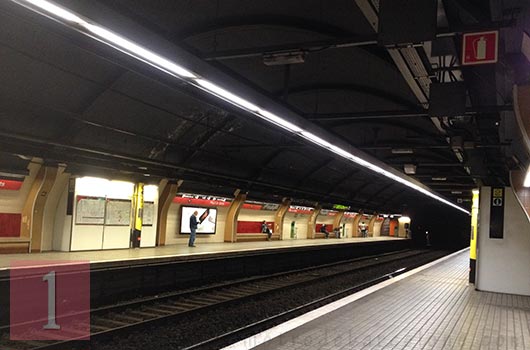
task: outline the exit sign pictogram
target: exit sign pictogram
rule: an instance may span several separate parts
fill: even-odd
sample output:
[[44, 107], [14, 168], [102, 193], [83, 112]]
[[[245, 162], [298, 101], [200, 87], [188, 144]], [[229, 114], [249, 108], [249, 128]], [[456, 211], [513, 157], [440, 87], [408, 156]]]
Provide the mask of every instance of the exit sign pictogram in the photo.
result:
[[499, 35], [498, 31], [487, 31], [489, 32], [468, 33], [463, 35], [462, 65], [476, 65], [481, 64], [496, 63], [498, 59], [498, 43]]

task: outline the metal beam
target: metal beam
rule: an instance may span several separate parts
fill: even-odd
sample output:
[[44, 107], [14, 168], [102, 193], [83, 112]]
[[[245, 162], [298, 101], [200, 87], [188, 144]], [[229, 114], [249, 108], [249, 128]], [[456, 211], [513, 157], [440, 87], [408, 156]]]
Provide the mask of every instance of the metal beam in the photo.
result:
[[[309, 84], [289, 88], [289, 95], [303, 94], [308, 92], [328, 90], [331, 91], [344, 91], [373, 96], [406, 107], [414, 109], [419, 107], [416, 103], [406, 99], [396, 94], [380, 89], [365, 85], [355, 84], [347, 83], [349, 84], [342, 84], [336, 83], [330, 84], [317, 83], [313, 84]], [[283, 90], [272, 93], [276, 96], [282, 96]]]
[[[401, 118], [420, 118], [429, 117], [428, 112], [419, 110], [402, 110], [398, 111], [379, 111], [350, 113], [309, 113], [304, 115], [308, 120], [324, 122], [354, 120], [386, 119]], [[467, 107], [465, 114], [470, 116], [477, 115], [484, 113], [494, 113], [508, 111], [513, 111], [513, 105], [509, 104], [504, 105], [475, 107]]]
[[336, 49], [371, 46], [377, 44], [377, 37], [374, 35], [360, 37], [360, 36], [327, 40], [309, 41], [294, 43], [256, 47], [219, 51], [201, 54], [200, 57], [205, 60], [209, 61], [216, 60], [224, 60], [245, 58], [260, 57], [267, 53], [272, 53], [291, 52], [300, 50], [302, 51], [309, 52], [320, 51], [328, 49]]

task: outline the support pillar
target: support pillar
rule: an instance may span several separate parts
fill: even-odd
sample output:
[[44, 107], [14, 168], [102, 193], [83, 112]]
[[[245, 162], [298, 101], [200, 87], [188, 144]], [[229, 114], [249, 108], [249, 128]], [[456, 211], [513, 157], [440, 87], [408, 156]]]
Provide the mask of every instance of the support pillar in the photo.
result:
[[378, 214], [376, 213], [374, 213], [370, 220], [368, 224], [368, 235], [369, 237], [373, 237], [374, 235], [374, 227], [376, 220], [378, 216]]
[[235, 197], [230, 206], [228, 210], [225, 226], [225, 230], [224, 239], [225, 242], [236, 242], [237, 240], [236, 234], [237, 228], [237, 221], [240, 210], [242, 206], [246, 199], [247, 195], [244, 193], [240, 193], [239, 189], [234, 192]]
[[359, 223], [363, 216], [364, 215], [362, 211], [354, 217], [353, 222], [352, 233], [352, 237], [359, 237], [361, 236], [359, 232]]
[[339, 211], [335, 217], [334, 220], [333, 225], [333, 229], [339, 229], [340, 234], [342, 234], [341, 229], [341, 222], [344, 216], [345, 211]]
[[41, 166], [33, 183], [22, 211], [21, 238], [30, 238], [30, 244], [29, 249], [31, 253], [40, 252], [42, 251], [42, 239], [44, 215], [44, 208], [50, 192], [57, 178], [58, 170], [57, 168], [48, 166]]
[[283, 234], [284, 220], [285, 216], [288, 211], [290, 206], [291, 200], [287, 198], [284, 198], [282, 202], [275, 215], [274, 232], [275, 233], [279, 234], [279, 239], [282, 240], [283, 238]]
[[479, 206], [479, 190], [477, 189], [473, 191], [471, 217], [470, 247], [470, 261], [469, 278], [469, 282], [475, 284], [476, 271], [477, 249], [478, 220]]
[[136, 183], [132, 200], [131, 225], [130, 246], [134, 248], [139, 248], [141, 243], [141, 235], [143, 219], [144, 195], [143, 197], [144, 187], [144, 183]]
[[167, 226], [167, 218], [169, 209], [172, 202], [175, 197], [177, 192], [183, 181], [180, 180], [175, 183], [167, 183], [163, 190], [161, 192], [159, 196], [158, 207], [157, 230], [157, 246], [163, 246], [166, 244]]
[[310, 239], [315, 239], [316, 235], [316, 229], [315, 231], [316, 225], [316, 220], [321, 210], [321, 206], [317, 204], [314, 211], [313, 212], [310, 216], [308, 220], [307, 234], [307, 238]]

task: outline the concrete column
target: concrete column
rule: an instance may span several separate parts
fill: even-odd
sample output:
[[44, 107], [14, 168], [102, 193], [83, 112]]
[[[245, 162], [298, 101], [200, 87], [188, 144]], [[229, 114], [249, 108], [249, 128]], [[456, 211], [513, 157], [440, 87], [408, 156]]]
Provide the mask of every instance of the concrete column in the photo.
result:
[[344, 216], [345, 211], [339, 211], [335, 217], [334, 220], [333, 225], [333, 229], [339, 228], [339, 231], [342, 226], [341, 227], [341, 222]]
[[378, 214], [376, 213], [374, 213], [370, 220], [368, 224], [368, 235], [369, 237], [373, 237], [374, 235], [374, 225], [376, 221]]
[[237, 240], [236, 234], [237, 228], [237, 221], [240, 210], [242, 206], [246, 199], [247, 195], [243, 193], [240, 193], [239, 189], [234, 192], [235, 197], [230, 206], [228, 210], [225, 226], [225, 230], [224, 239], [225, 242], [236, 242]]
[[316, 230], [315, 232], [317, 218], [321, 210], [321, 206], [317, 204], [314, 211], [313, 212], [309, 217], [308, 221], [307, 234], [307, 239], [314, 239], [316, 236]]
[[272, 234], [279, 234], [279, 239], [282, 240], [283, 238], [283, 232], [284, 220], [285, 216], [289, 209], [291, 201], [290, 199], [284, 198], [280, 206], [276, 212], [275, 216], [274, 233]]
[[169, 209], [172, 202], [175, 197], [177, 192], [183, 181], [179, 180], [178, 182], [174, 183], [167, 183], [159, 195], [158, 207], [157, 230], [157, 239], [156, 241], [158, 246], [163, 246], [166, 244], [167, 224], [167, 218]]
[[44, 214], [44, 209], [49, 193], [54, 185], [57, 178], [58, 168], [47, 166], [41, 166], [32, 185], [24, 206], [22, 212], [21, 238], [26, 238], [30, 239], [30, 252], [42, 252], [42, 247], [43, 224]]
[[144, 198], [143, 194], [144, 190], [144, 183], [136, 183], [134, 193], [132, 201], [131, 222], [131, 246], [134, 248], [139, 248], [140, 246], [143, 216]]
[[363, 217], [363, 213], [361, 212], [355, 216], [353, 220], [352, 231], [352, 237], [359, 237], [361, 236], [359, 232], [359, 223], [362, 217]]

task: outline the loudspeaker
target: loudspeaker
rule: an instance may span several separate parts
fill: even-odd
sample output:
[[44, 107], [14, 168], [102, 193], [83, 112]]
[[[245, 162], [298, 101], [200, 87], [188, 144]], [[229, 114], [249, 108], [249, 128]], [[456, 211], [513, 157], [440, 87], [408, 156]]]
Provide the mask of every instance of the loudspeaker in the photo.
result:
[[434, 40], [436, 36], [437, 18], [437, 0], [380, 0], [378, 41], [380, 45], [388, 46], [395, 45], [417, 43]]

